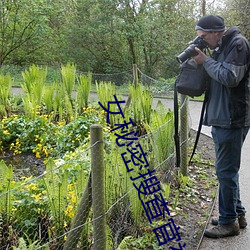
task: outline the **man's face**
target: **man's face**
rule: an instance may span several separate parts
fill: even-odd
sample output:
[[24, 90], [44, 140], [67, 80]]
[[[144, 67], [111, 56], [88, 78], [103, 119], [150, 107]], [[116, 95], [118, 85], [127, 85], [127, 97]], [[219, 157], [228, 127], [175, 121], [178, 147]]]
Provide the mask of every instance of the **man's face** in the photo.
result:
[[202, 38], [207, 43], [209, 48], [211, 49], [215, 49], [218, 45], [219, 39], [220, 41], [221, 33], [222, 32], [208, 32], [201, 30], [197, 30], [196, 32], [198, 36]]

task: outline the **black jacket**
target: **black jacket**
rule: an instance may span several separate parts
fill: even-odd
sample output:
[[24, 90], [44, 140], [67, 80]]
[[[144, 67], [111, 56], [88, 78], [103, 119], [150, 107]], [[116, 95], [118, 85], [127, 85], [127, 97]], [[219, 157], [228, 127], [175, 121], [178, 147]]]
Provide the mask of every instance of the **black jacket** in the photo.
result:
[[212, 57], [207, 57], [203, 64], [205, 69], [211, 78], [208, 95], [208, 100], [205, 117], [204, 118], [204, 125], [213, 126], [217, 126], [225, 128], [238, 128], [248, 126], [250, 126], [250, 74], [249, 76], [250, 68], [250, 46], [248, 40], [240, 34], [240, 30], [236, 27], [233, 27], [226, 31], [222, 39], [219, 49], [215, 50]]

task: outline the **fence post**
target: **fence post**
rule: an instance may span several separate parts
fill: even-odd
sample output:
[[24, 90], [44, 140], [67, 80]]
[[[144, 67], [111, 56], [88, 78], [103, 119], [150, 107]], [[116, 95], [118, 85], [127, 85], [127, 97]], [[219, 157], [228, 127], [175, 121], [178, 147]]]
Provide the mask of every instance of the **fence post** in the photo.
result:
[[180, 153], [181, 157], [180, 162], [181, 175], [187, 176], [188, 172], [188, 97], [185, 95], [180, 94], [181, 100], [180, 119], [180, 146], [181, 144]]
[[91, 157], [92, 193], [93, 217], [94, 244], [93, 247], [94, 250], [106, 250], [106, 229], [105, 204], [104, 181], [104, 156], [103, 137], [103, 133], [102, 126], [98, 124], [95, 124], [90, 127], [91, 145]]
[[[135, 87], [138, 83], [138, 74], [137, 65], [135, 64], [133, 64], [133, 83]], [[127, 99], [124, 111], [124, 113], [126, 109], [130, 106], [131, 102], [131, 96], [129, 93], [128, 99]]]
[[133, 82], [135, 86], [138, 84], [138, 74], [137, 65], [135, 64], [133, 64]]
[[67, 237], [67, 239], [64, 245], [63, 250], [68, 250], [75, 249], [77, 248], [77, 244], [81, 236], [81, 234], [83, 230], [83, 226], [86, 221], [88, 217], [91, 206], [92, 195], [91, 190], [91, 175], [90, 175], [86, 186], [79, 204], [76, 215], [73, 221], [70, 232]]

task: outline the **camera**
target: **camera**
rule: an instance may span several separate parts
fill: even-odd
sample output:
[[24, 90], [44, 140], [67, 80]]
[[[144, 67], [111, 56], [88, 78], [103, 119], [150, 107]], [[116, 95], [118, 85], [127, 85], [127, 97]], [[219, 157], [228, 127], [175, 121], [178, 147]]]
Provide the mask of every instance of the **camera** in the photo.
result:
[[177, 56], [177, 59], [179, 63], [182, 63], [187, 60], [187, 59], [196, 55], [198, 55], [199, 54], [195, 51], [195, 47], [200, 48], [198, 49], [202, 50], [206, 48], [207, 48], [207, 44], [201, 37], [197, 36], [190, 44], [181, 54]]

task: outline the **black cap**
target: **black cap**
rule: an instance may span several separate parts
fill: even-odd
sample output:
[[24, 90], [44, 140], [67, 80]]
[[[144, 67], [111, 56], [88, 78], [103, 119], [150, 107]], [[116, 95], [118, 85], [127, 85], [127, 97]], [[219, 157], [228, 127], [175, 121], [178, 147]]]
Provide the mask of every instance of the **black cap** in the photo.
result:
[[217, 15], [209, 15], [201, 17], [197, 24], [195, 28], [195, 30], [202, 30], [208, 32], [218, 32], [223, 31], [225, 30], [224, 19], [221, 17]]

